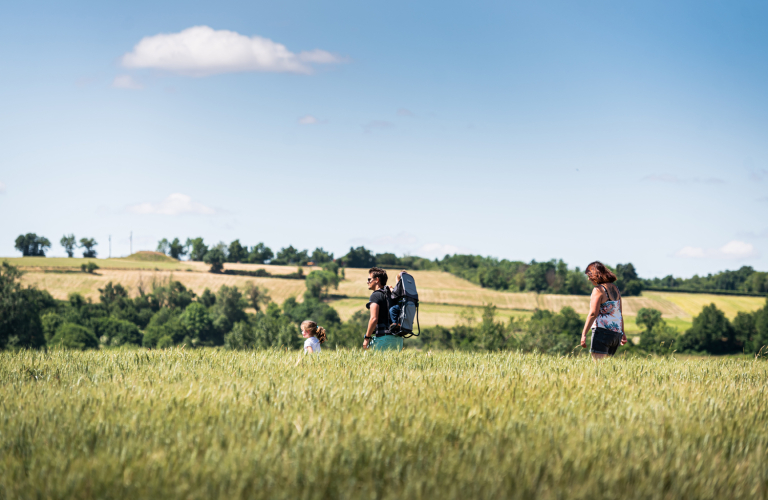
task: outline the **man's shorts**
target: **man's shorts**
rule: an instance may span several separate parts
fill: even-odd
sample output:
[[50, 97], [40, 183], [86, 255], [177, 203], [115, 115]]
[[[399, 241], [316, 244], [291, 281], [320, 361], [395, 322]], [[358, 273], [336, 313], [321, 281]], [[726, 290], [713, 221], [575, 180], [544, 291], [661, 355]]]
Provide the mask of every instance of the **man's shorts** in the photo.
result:
[[386, 335], [379, 337], [374, 337], [371, 342], [370, 345], [371, 348], [376, 351], [391, 350], [396, 350], [400, 351], [403, 347], [403, 338], [393, 335]]

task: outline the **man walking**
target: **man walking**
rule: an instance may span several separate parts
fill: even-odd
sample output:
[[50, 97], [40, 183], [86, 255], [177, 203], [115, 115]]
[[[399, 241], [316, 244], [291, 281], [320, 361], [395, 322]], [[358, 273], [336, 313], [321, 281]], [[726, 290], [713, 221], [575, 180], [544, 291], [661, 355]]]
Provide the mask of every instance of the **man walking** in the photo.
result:
[[403, 338], [392, 334], [389, 329], [390, 322], [389, 311], [389, 295], [386, 286], [388, 278], [385, 270], [377, 267], [369, 269], [368, 289], [373, 291], [366, 306], [370, 311], [370, 318], [363, 344], [364, 349], [371, 347], [375, 350], [388, 350], [392, 349], [403, 350]]

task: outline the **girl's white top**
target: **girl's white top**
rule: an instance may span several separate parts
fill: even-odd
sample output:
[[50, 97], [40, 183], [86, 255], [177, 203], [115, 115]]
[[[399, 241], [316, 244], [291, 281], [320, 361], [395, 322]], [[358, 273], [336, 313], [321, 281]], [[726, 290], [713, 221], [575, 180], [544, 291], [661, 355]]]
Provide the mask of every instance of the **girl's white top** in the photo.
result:
[[313, 353], [317, 353], [321, 351], [321, 345], [319, 341], [316, 337], [310, 337], [305, 340], [304, 345], [305, 353], [307, 347], [312, 347], [312, 349]]

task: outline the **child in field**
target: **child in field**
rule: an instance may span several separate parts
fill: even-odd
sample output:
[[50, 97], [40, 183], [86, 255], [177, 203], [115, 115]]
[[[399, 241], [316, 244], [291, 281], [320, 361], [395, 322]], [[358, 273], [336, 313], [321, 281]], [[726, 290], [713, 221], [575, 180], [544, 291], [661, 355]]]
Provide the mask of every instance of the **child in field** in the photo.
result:
[[319, 327], [316, 322], [307, 320], [301, 323], [302, 336], [306, 339], [304, 343], [304, 349], [306, 354], [319, 353], [321, 350], [321, 344], [327, 340], [326, 330], [322, 327]]

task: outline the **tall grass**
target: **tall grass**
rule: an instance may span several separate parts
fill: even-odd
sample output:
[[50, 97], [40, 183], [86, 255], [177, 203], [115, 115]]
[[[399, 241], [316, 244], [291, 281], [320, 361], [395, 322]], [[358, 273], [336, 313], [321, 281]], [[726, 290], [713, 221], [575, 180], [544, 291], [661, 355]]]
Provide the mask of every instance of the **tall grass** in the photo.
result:
[[30, 352], [0, 354], [0, 498], [439, 498], [765, 498], [768, 494], [768, 436], [767, 363], [744, 359], [614, 359], [597, 364], [586, 357], [565, 358], [509, 353], [501, 354], [331, 351], [305, 358], [294, 352], [227, 352], [213, 349], [186, 351], [177, 349], [164, 351]]

